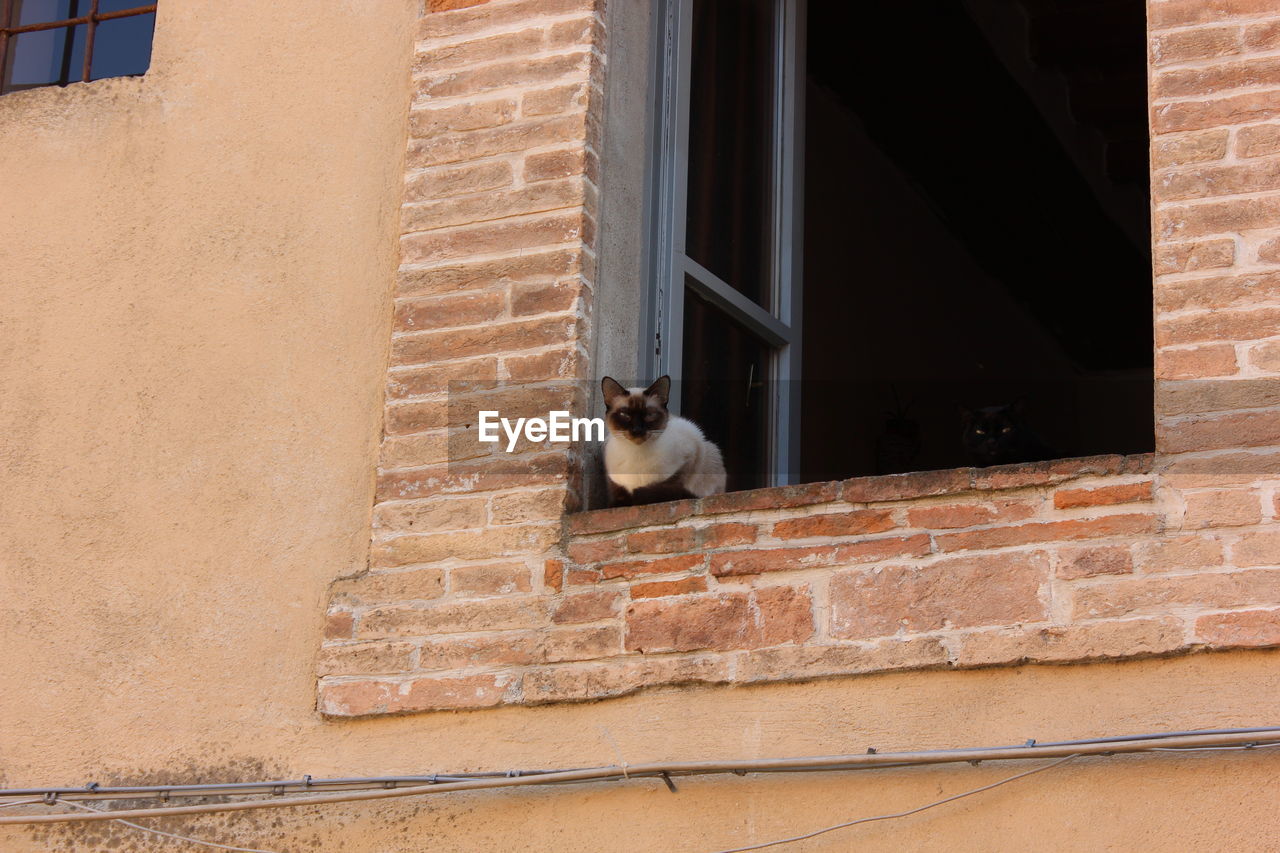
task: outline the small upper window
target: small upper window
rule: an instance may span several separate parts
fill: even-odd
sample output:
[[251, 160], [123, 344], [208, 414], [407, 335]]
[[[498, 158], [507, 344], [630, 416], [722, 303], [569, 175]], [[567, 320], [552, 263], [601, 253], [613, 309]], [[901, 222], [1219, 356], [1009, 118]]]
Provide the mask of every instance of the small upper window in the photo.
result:
[[150, 64], [156, 4], [141, 4], [136, 0], [0, 0], [0, 94], [43, 86], [59, 86], [111, 77], [142, 75]]

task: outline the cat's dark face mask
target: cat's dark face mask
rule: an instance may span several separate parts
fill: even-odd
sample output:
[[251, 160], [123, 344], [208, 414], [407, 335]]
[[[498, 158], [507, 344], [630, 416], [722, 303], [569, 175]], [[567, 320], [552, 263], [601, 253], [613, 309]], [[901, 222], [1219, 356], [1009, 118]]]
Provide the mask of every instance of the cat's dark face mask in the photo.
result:
[[636, 444], [642, 444], [662, 433], [670, 417], [666, 407], [670, 384], [670, 378], [664, 376], [642, 392], [629, 391], [607, 376], [602, 385], [607, 406], [606, 423], [612, 434]]

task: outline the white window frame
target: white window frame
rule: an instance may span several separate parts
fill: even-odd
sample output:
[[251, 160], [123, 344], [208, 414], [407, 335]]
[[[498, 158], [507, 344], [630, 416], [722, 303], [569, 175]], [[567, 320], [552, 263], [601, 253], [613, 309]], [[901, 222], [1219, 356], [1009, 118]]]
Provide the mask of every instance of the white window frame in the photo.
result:
[[803, 179], [805, 55], [804, 44], [805, 0], [774, 0], [775, 14], [771, 211], [772, 267], [767, 281], [774, 311], [767, 311], [688, 256], [686, 242], [690, 66], [693, 0], [664, 0], [657, 35], [657, 142], [652, 172], [650, 223], [652, 286], [638, 364], [652, 375], [669, 374], [675, 382], [671, 405], [677, 413], [680, 409], [686, 276], [700, 295], [773, 349], [768, 379], [769, 433], [766, 442], [771, 485], [785, 485], [799, 480], [803, 202]]

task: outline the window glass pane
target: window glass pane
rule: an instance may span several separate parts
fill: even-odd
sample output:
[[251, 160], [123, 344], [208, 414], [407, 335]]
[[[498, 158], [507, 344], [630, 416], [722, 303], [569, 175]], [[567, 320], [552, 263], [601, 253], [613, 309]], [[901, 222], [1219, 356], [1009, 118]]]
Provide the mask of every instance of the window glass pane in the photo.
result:
[[85, 41], [86, 25], [80, 25], [73, 28], [61, 28], [18, 34], [10, 39], [2, 92], [7, 92], [53, 84], [63, 84], [81, 79]]
[[89, 7], [89, 0], [15, 0], [13, 12], [13, 26], [22, 26], [74, 18], [84, 13]]
[[769, 485], [768, 434], [768, 397], [765, 393], [771, 353], [767, 345], [700, 296], [686, 277], [683, 347], [683, 377], [680, 388], [681, 414], [701, 426], [708, 438], [717, 444], [723, 453], [728, 474], [728, 490], [737, 490]]
[[91, 79], [143, 74], [149, 68], [155, 13], [99, 22], [96, 30], [91, 72]]
[[774, 0], [695, 0], [693, 7], [689, 118], [686, 248], [687, 255], [756, 303], [768, 308], [772, 267], [771, 210], [774, 48]]

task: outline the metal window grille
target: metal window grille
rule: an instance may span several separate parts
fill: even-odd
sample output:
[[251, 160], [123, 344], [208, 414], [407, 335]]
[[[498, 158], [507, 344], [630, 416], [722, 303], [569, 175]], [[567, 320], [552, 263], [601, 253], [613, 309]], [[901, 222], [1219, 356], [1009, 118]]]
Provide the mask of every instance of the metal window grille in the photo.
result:
[[[53, 85], [64, 86], [74, 82], [87, 82], [94, 79], [95, 42], [99, 27], [103, 22], [154, 14], [158, 5], [154, 3], [121, 9], [103, 7], [122, 5], [108, 0], [69, 0], [64, 18], [20, 24], [23, 0], [0, 0], [0, 94], [22, 89]], [[24, 34], [62, 30], [55, 36], [63, 39], [58, 56], [62, 65], [55, 79], [31, 83], [15, 82], [12, 78], [18, 37]], [[83, 37], [83, 60], [73, 64], [73, 55], [81, 49], [76, 42]], [[106, 76], [125, 76], [118, 73], [98, 74], [98, 78]]]

